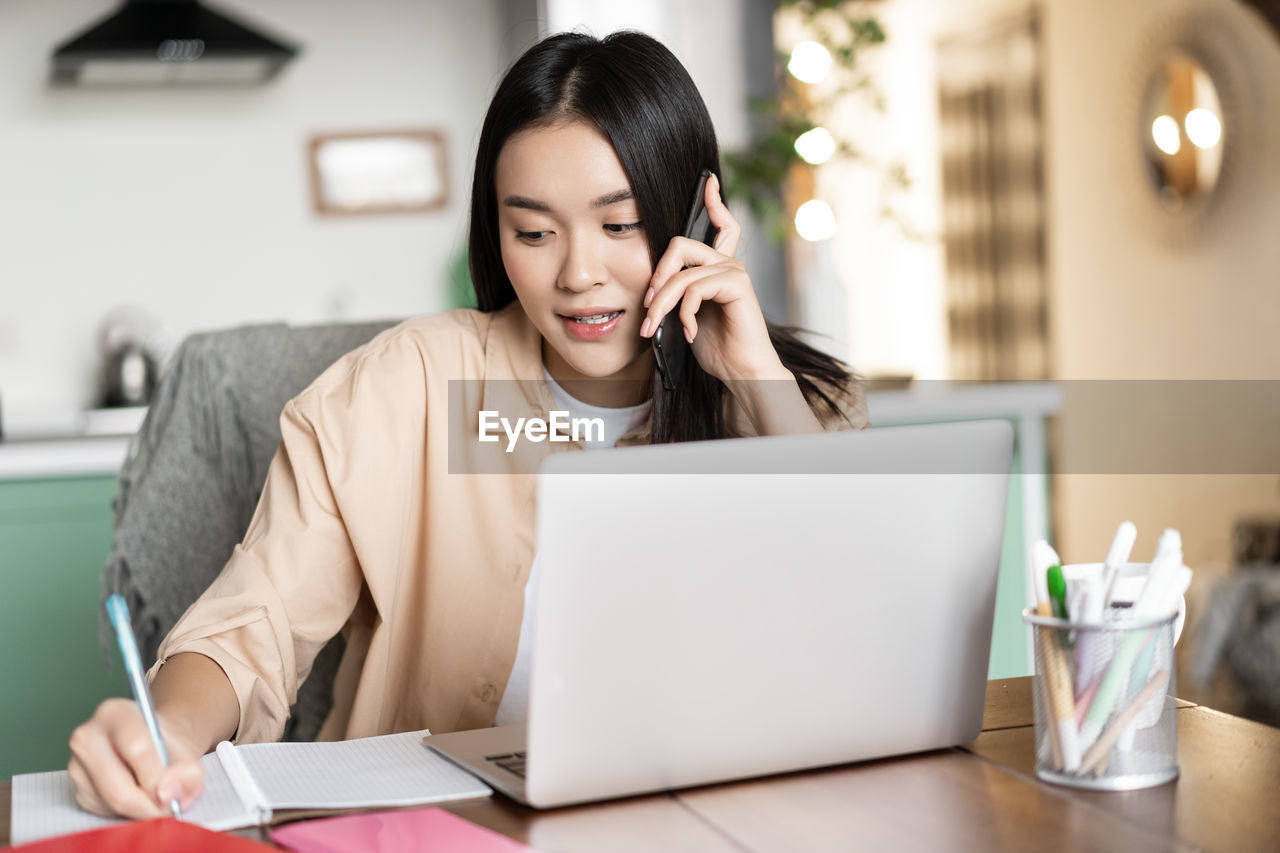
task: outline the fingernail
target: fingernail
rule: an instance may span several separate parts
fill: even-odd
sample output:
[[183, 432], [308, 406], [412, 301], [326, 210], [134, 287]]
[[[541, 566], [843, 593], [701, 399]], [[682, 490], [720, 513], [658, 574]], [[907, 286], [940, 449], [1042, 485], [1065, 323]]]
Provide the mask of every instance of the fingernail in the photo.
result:
[[181, 790], [179, 785], [173, 782], [169, 782], [161, 785], [157, 792], [157, 800], [161, 806], [167, 808], [169, 803], [174, 800], [180, 800], [181, 796]]
[[656, 292], [653, 287], [649, 287], [643, 302], [644, 307], [649, 307], [654, 299]]
[[694, 338], [693, 334], [688, 326], [684, 326], [684, 334], [688, 342], [691, 344]]
[[642, 325], [641, 332], [640, 332], [642, 337], [647, 336], [652, 322], [651, 318], [647, 317]]

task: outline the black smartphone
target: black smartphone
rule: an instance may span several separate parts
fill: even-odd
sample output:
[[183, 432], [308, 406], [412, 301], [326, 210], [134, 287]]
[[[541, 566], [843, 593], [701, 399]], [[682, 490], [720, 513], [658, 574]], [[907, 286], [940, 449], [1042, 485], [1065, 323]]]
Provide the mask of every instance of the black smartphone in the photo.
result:
[[[665, 390], [669, 392], [675, 390], [689, 354], [689, 343], [685, 338], [679, 314], [679, 302], [660, 322], [651, 340], [659, 373]], [[704, 200], [707, 181], [711, 176], [711, 172], [704, 168], [700, 172], [693, 197], [681, 235], [713, 246], [717, 230], [710, 222]]]

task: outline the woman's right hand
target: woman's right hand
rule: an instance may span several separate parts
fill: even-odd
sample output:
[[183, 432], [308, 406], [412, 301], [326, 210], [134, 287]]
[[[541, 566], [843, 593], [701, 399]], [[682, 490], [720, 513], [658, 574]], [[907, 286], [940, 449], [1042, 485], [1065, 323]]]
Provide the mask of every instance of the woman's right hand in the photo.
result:
[[69, 742], [71, 754], [68, 770], [76, 792], [76, 801], [84, 809], [101, 815], [143, 819], [169, 815], [169, 802], [176, 799], [184, 810], [190, 807], [203, 791], [204, 779], [199, 750], [192, 738], [183, 733], [182, 727], [158, 716], [170, 759], [169, 768], [163, 766], [140, 710], [133, 700], [114, 697], [101, 703], [91, 718], [73, 731]]

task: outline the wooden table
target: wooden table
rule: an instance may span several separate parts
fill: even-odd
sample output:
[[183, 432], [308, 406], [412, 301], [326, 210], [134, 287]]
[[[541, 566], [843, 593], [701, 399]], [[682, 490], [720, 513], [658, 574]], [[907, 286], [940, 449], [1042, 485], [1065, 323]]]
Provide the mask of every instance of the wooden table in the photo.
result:
[[[1179, 778], [1175, 783], [1137, 792], [1096, 793], [1055, 786], [1034, 779], [1031, 678], [989, 681], [983, 734], [965, 747], [860, 764], [546, 812], [532, 811], [501, 797], [444, 806], [460, 816], [547, 851], [706, 851], [710, 853], [754, 851], [920, 850], [979, 851], [1004, 850], [1166, 851], [1171, 850], [1280, 851], [1280, 730], [1180, 701], [1178, 710]], [[0, 783], [0, 844], [8, 842], [11, 784]]]

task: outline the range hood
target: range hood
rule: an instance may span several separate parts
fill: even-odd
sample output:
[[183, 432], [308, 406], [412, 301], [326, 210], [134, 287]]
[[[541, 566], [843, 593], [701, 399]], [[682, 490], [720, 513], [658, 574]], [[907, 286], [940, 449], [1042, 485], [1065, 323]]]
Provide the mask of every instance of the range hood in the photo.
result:
[[194, 0], [127, 0], [118, 10], [57, 46], [54, 51], [52, 82], [63, 85], [145, 85], [259, 83], [271, 79], [286, 62], [298, 54], [298, 48], [256, 31]]

